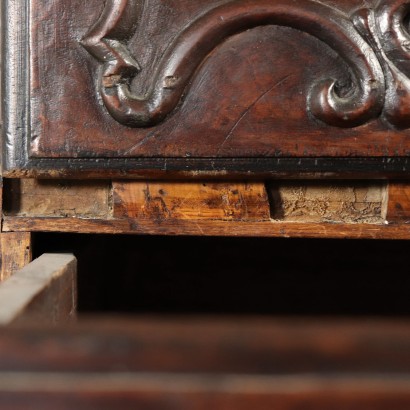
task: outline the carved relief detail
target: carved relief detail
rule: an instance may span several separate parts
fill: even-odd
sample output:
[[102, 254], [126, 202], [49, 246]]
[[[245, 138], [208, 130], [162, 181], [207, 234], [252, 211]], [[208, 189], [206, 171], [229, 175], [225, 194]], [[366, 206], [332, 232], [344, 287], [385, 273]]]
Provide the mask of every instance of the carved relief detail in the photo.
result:
[[286, 0], [236, 0], [216, 7], [199, 17], [183, 30], [166, 50], [152, 78], [152, 83], [148, 95], [134, 95], [129, 87], [131, 82], [142, 69], [127, 48], [127, 43], [136, 31], [144, 0], [107, 0], [104, 11], [99, 20], [82, 41], [84, 47], [104, 65], [99, 83], [99, 91], [108, 111], [118, 122], [131, 127], [146, 127], [158, 124], [177, 107], [197, 69], [211, 51], [229, 37], [252, 28], [265, 25], [276, 25], [294, 28], [314, 36], [335, 50], [346, 62], [350, 70], [351, 81], [348, 86], [332, 78], [319, 80], [312, 86], [307, 99], [307, 110], [316, 118], [329, 125], [339, 127], [356, 127], [381, 116], [391, 125], [398, 128], [410, 128], [410, 36], [405, 27], [410, 6], [410, 2], [403, 0], [381, 0], [375, 9], [360, 9], [351, 17], [334, 8], [314, 0], [300, 0], [293, 2]]

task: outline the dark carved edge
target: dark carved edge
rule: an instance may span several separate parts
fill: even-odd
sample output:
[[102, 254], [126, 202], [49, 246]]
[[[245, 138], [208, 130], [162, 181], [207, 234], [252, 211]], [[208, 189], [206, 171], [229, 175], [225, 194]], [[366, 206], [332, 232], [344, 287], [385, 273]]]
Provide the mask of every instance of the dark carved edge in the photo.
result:
[[77, 178], [142, 178], [146, 179], [179, 177], [192, 179], [227, 178], [315, 178], [410, 178], [410, 157], [322, 158], [256, 158], [244, 158], [240, 159], [224, 158], [215, 159], [205, 158], [148, 159], [142, 158], [92, 158], [76, 159], [30, 158], [28, 154], [28, 145], [30, 138], [29, 57], [28, 12], [29, 0], [2, 0], [2, 35], [3, 39], [2, 56], [4, 61], [2, 75], [2, 91], [4, 95], [2, 99], [3, 123], [2, 133], [3, 139], [3, 177], [10, 178], [37, 177], [42, 178], [60, 178], [64, 177]]
[[307, 108], [315, 117], [332, 126], [345, 127], [357, 126], [379, 116], [384, 104], [385, 86], [383, 70], [375, 53], [356, 30], [350, 18], [338, 10], [314, 0], [304, 0], [296, 3], [285, 0], [236, 0], [217, 6], [195, 20], [180, 33], [164, 54], [153, 77], [153, 82], [148, 95], [140, 96], [132, 94], [129, 84], [141, 68], [126, 50], [126, 43], [122, 42], [125, 33], [133, 34], [130, 15], [138, 16], [142, 0], [107, 0], [106, 7], [99, 20], [82, 41], [87, 50], [104, 65], [100, 81], [100, 93], [108, 111], [119, 123], [132, 127], [146, 127], [158, 124], [177, 107], [187, 87], [198, 68], [210, 52], [230, 36], [259, 26], [272, 24], [291, 27], [310, 34], [326, 43], [342, 56], [351, 69], [352, 85], [342, 86], [333, 79], [320, 80], [309, 92]]
[[103, 77], [106, 87], [110, 83], [119, 82], [118, 76], [121, 75], [124, 79], [133, 75], [139, 72], [140, 68], [137, 61], [132, 57], [126, 46], [126, 43], [134, 33], [136, 24], [138, 23], [142, 8], [141, 0], [111, 0], [106, 3], [102, 14], [97, 22], [91, 29], [84, 38], [81, 43], [95, 58], [105, 64], [105, 69]]
[[379, 179], [383, 178], [398, 179], [410, 179], [410, 157], [367, 157], [355, 158], [347, 157], [323, 158], [215, 158], [126, 158], [82, 159], [56, 159], [52, 158], [30, 159], [24, 167], [8, 168], [2, 175], [7, 178], [22, 178], [26, 177], [47, 178], [86, 178], [95, 179], [106, 178], [151, 180], [156, 179], [192, 179], [199, 180], [210, 179], [231, 180], [292, 179], [296, 178], [307, 179]]

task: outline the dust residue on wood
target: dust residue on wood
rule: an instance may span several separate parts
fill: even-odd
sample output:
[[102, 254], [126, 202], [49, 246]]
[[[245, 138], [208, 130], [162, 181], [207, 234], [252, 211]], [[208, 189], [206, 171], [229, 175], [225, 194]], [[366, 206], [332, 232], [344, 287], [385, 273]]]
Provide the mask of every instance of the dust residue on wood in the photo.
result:
[[98, 181], [86, 180], [48, 180], [22, 179], [20, 180], [7, 180], [6, 185], [4, 203], [4, 211], [5, 215], [15, 216], [40, 217], [70, 217], [93, 218], [108, 218], [111, 212], [110, 205], [110, 196], [111, 182], [103, 180]]
[[368, 223], [383, 223], [385, 219], [384, 211], [387, 186], [382, 182], [368, 182], [352, 181], [348, 182], [340, 181], [299, 181], [295, 182], [289, 181], [276, 182], [267, 186], [270, 197], [272, 218], [276, 220], [300, 222]]

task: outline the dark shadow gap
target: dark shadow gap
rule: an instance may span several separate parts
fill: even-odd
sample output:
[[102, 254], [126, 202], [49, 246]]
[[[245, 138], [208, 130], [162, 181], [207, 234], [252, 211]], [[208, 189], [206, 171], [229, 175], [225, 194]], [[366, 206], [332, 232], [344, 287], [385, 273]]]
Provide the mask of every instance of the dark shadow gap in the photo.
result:
[[34, 257], [46, 252], [72, 252], [78, 257], [79, 277], [79, 313], [107, 313], [214, 314], [267, 315], [406, 316], [410, 315], [410, 259], [408, 241], [394, 241], [238, 238], [177, 237], [159, 237], [114, 235], [55, 234], [34, 234]]

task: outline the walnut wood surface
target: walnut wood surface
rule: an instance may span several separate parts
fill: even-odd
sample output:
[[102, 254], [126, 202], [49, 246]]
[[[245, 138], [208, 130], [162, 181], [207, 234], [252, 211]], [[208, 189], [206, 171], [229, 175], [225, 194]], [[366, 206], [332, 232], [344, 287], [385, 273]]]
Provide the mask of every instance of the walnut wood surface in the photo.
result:
[[[207, 410], [211, 408], [221, 410], [252, 410], [256, 409], [267, 410], [274, 408], [280, 410], [294, 410], [302, 407], [306, 410], [327, 410], [331, 408], [337, 410], [391, 410], [407, 410], [410, 404], [408, 381], [368, 382], [352, 378], [334, 383], [308, 378], [285, 380], [274, 378], [264, 379], [263, 388], [258, 388], [261, 384], [260, 378], [253, 376], [245, 378], [237, 377], [228, 377], [223, 380], [228, 387], [221, 388], [221, 381], [208, 378], [157, 376], [152, 379], [145, 376], [137, 377], [97, 376], [46, 375], [26, 374], [15, 377], [5, 374], [4, 390], [11, 389], [0, 393], [0, 405], [6, 410], [25, 410], [28, 406], [34, 410], [70, 410], [74, 408], [81, 410], [114, 410], [118, 408], [129, 410], [139, 409], [144, 410]], [[36, 380], [32, 388], [25, 388], [29, 378]], [[284, 385], [288, 387], [285, 392], [278, 391]], [[326, 387], [316, 387], [324, 383]]]
[[279, 222], [270, 221], [264, 222], [252, 222], [188, 220], [190, 221], [178, 220], [163, 221], [124, 219], [110, 219], [106, 220], [73, 218], [43, 218], [5, 217], [3, 228], [6, 232], [14, 231], [51, 232], [126, 234], [155, 235], [169, 235], [209, 236], [256, 237], [310, 238], [377, 239], [410, 239], [410, 224], [399, 225], [395, 224], [362, 224]]
[[[137, 317], [133, 318], [107, 317], [80, 317], [75, 324], [50, 328], [46, 326], [29, 326], [0, 329], [0, 368], [1, 372], [46, 371], [65, 371], [94, 373], [107, 371], [122, 372], [200, 373], [217, 374], [227, 373], [268, 375], [303, 374], [350, 374], [359, 373], [373, 375], [386, 372], [395, 375], [407, 375], [410, 370], [410, 358], [407, 352], [410, 347], [410, 328], [407, 320], [380, 320], [372, 319], [340, 320], [289, 319], [254, 317], [233, 318], [197, 317]], [[37, 343], [33, 344], [32, 338], [37, 338]]]
[[315, 1], [307, 0], [297, 2], [262, 0], [240, 0], [218, 5], [193, 20], [178, 34], [159, 61], [157, 71], [154, 75], [153, 84], [146, 95], [134, 95], [130, 89], [127, 79], [141, 71], [141, 67], [124, 48], [123, 37], [132, 32], [133, 20], [139, 21], [141, 3], [127, 0], [110, 0], [102, 16], [91, 32], [86, 35], [83, 44], [91, 53], [105, 65], [101, 81], [101, 96], [110, 114], [120, 123], [135, 127], [155, 125], [164, 120], [177, 106], [184, 92], [199, 66], [215, 48], [230, 37], [248, 30], [266, 25], [276, 25], [294, 28], [312, 35], [331, 46], [352, 65], [359, 84], [349, 96], [336, 91], [337, 84], [335, 80], [329, 79], [317, 82], [307, 94], [307, 108], [315, 117], [333, 126], [350, 127], [361, 124], [378, 115], [382, 109], [384, 86], [383, 71], [372, 48], [365, 44], [354, 28], [352, 21], [336, 9]]
[[387, 220], [394, 223], [410, 223], [410, 189], [409, 185], [402, 182], [396, 181], [392, 181], [389, 185], [388, 195], [388, 199]]
[[[341, 175], [345, 172], [408, 175], [406, 159], [409, 153], [409, 54], [406, 45], [410, 39], [406, 26], [407, 3], [402, 0], [369, 1], [366, 9], [360, 0], [349, 0], [342, 2], [306, 0], [291, 3], [280, 0], [141, 1], [129, 0], [52, 1], [44, 2], [8, 0], [5, 10], [5, 83], [6, 87], [5, 168], [8, 176], [38, 175], [57, 176], [92, 172], [99, 176], [109, 175], [138, 176], [169, 175], [170, 171], [186, 178], [239, 173], [243, 175], [284, 172], [280, 159], [291, 159], [287, 173], [332, 171]], [[30, 6], [30, 43], [24, 23], [28, 2]], [[324, 158], [344, 158], [341, 164]]]
[[49, 329], [43, 328], [5, 329], [0, 332], [0, 403], [3, 408], [26, 408], [28, 402], [31, 408], [84, 408], [112, 409], [116, 408], [167, 409], [241, 409], [245, 410], [278, 408], [282, 410], [309, 409], [406, 410], [410, 403], [409, 327], [407, 322], [360, 321], [318, 322], [307, 320], [275, 320], [258, 318], [213, 320], [195, 317], [190, 319], [140, 319], [135, 321], [120, 319], [92, 319], [71, 327]]
[[[108, 37], [118, 41], [133, 34], [127, 27], [139, 27], [129, 47], [140, 60], [141, 71], [134, 89], [151, 93], [153, 101], [147, 100], [147, 109], [157, 110], [160, 118], [167, 112], [156, 106], [160, 100], [182, 94], [194, 68], [208, 56], [189, 88], [184, 105], [162, 126], [148, 130], [138, 130], [120, 127], [95, 104], [94, 80], [80, 74], [81, 59], [88, 61], [79, 44], [73, 44], [68, 32], [61, 33], [60, 39], [49, 38], [44, 32], [35, 30], [36, 42], [47, 40], [48, 45], [36, 59], [33, 80], [43, 103], [42, 121], [38, 126], [36, 144], [32, 148], [33, 155], [67, 156], [75, 148], [75, 155], [202, 157], [241, 156], [306, 156], [387, 155], [406, 155], [405, 147], [399, 152], [394, 147], [383, 149], [377, 141], [377, 128], [374, 132], [355, 130], [344, 131], [321, 126], [309, 119], [306, 110], [307, 90], [321, 78], [346, 78], [346, 70], [328, 56], [329, 50], [314, 38], [301, 34], [308, 31], [327, 42], [326, 35], [337, 52], [348, 53], [347, 64], [362, 52], [371, 62], [359, 69], [363, 61], [355, 60], [353, 71], [363, 76], [360, 81], [363, 87], [372, 84], [372, 91], [362, 90], [367, 97], [352, 95], [353, 106], [379, 103], [364, 102], [366, 98], [380, 100], [376, 85], [384, 81], [378, 60], [342, 12], [313, 1], [306, 1], [290, 6], [276, 0], [259, 5], [249, 1], [225, 2], [218, 8], [218, 2], [175, 2], [170, 6], [160, 1], [145, 2], [142, 13], [138, 9], [143, 3], [116, 0], [108, 3], [102, 23], [83, 40], [88, 48], [97, 47], [106, 63], [107, 77], [126, 75], [132, 62], [108, 42], [101, 41], [94, 47], [96, 32], [105, 31]], [[80, 5], [68, 7], [75, 26], [91, 26], [103, 8], [87, 2], [88, 13], [78, 16]], [[59, 12], [68, 8], [61, 0], [48, 7], [38, 4], [34, 9], [35, 21], [47, 20], [53, 26]], [[65, 52], [58, 40], [68, 47], [67, 58], [72, 64], [73, 78], [67, 77], [63, 85], [59, 73], [64, 67], [46, 64], [48, 60], [55, 60], [57, 51]], [[68, 99], [62, 110], [58, 105], [51, 107], [51, 99], [62, 98], [44, 79], [56, 76], [56, 85]], [[246, 16], [251, 26], [268, 25], [231, 38], [231, 34], [249, 27], [241, 25], [241, 16]], [[104, 99], [114, 98], [115, 90], [120, 90], [124, 81], [114, 82], [103, 95]], [[213, 47], [212, 41], [228, 35], [227, 43], [208, 55]], [[113, 110], [128, 109], [126, 96], [113, 105]], [[218, 27], [218, 21], [233, 21], [234, 28]], [[77, 104], [84, 100], [84, 109], [66, 103], [74, 98]], [[133, 96], [128, 113], [136, 109], [130, 107], [141, 99]], [[175, 78], [178, 82], [168, 87], [166, 78]], [[296, 26], [300, 32], [277, 26]], [[80, 132], [79, 125], [86, 123], [86, 131]], [[123, 23], [118, 13], [123, 14], [128, 21]], [[163, 103], [175, 107], [179, 98], [175, 102]], [[341, 111], [341, 119], [351, 114]], [[80, 116], [72, 117], [73, 108]], [[61, 150], [62, 136], [66, 149]], [[54, 136], [46, 140], [44, 133]], [[351, 10], [358, 4], [350, 2]], [[186, 25], [188, 33], [180, 31]], [[354, 52], [353, 43], [360, 51]], [[103, 44], [109, 50], [101, 51]], [[365, 75], [364, 70], [375, 71]], [[159, 83], [152, 88], [151, 81]], [[67, 131], [71, 134], [67, 144]]]

